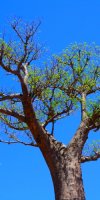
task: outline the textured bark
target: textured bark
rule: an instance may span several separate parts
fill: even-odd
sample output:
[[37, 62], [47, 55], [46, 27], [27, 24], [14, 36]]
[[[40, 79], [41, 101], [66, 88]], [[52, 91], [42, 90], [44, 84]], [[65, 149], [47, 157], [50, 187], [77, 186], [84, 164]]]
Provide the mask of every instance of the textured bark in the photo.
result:
[[[83, 187], [81, 169], [80, 165], [81, 155], [81, 150], [80, 146], [83, 146], [77, 144], [77, 138], [75, 138], [76, 140], [76, 144], [73, 140], [68, 146], [68, 147], [65, 146], [61, 143], [55, 140], [53, 136], [49, 134], [47, 134], [45, 130], [40, 126], [35, 116], [32, 106], [29, 102], [29, 100], [25, 99], [23, 105], [27, 122], [27, 123], [34, 138], [39, 147], [48, 166], [51, 174], [54, 186], [55, 194], [55, 200], [85, 200], [84, 191]], [[84, 124], [82, 124], [77, 134], [81, 131], [83, 132], [84, 126]]]
[[55, 170], [55, 174], [53, 175], [53, 179], [55, 194], [55, 199], [58, 200], [85, 200], [83, 185], [82, 180], [82, 176], [81, 171], [80, 164], [73, 159], [72, 161], [64, 161], [64, 164], [63, 162], [61, 167], [60, 165], [59, 168]]
[[75, 157], [76, 152], [71, 152], [72, 147], [69, 147], [68, 149], [65, 147], [60, 143], [55, 142], [56, 144], [56, 150], [52, 151], [49, 155], [48, 152], [46, 158], [44, 154], [44, 156], [47, 162], [49, 169], [50, 170], [54, 186], [55, 196], [55, 200], [85, 200], [85, 195], [84, 191], [82, 178], [81, 167], [78, 153]]

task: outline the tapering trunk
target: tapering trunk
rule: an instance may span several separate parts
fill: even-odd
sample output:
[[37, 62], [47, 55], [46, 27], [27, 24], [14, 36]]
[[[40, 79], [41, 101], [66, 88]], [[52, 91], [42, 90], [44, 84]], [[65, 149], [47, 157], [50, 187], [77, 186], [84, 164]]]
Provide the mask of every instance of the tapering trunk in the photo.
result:
[[[84, 137], [82, 134], [82, 131], [86, 133], [87, 129], [85, 128], [84, 123], [82, 123], [74, 138], [71, 143], [67, 146], [65, 146], [61, 143], [55, 140], [53, 136], [49, 134], [41, 127], [36, 118], [34, 112], [32, 108], [33, 107], [29, 105], [28, 107], [25, 111], [27, 118], [27, 123], [38, 145], [49, 168], [52, 178], [54, 186], [55, 194], [55, 200], [85, 200], [82, 178], [80, 163], [80, 159], [81, 151], [84, 141], [83, 140], [85, 140]], [[85, 139], [87, 136], [86, 134]], [[81, 139], [82, 136], [83, 136], [83, 138]]]

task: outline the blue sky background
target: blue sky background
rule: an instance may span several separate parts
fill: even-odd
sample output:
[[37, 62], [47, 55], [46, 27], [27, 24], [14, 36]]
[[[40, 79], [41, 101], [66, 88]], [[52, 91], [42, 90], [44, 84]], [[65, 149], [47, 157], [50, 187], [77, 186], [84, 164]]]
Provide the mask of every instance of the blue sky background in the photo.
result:
[[[100, 0], [57, 0], [36, 0], [38, 1], [30, 0], [23, 0], [19, 1], [9, 0], [10, 1], [4, 0], [1, 2], [0, 17], [0, 32], [2, 32], [2, 28], [6, 27], [7, 21], [9, 17], [15, 16], [19, 16], [26, 20], [31, 21], [35, 19], [41, 19], [42, 23], [38, 37], [41, 42], [44, 43], [48, 50], [50, 55], [56, 53], [60, 53], [65, 47], [71, 43], [75, 42], [83, 42], [85, 41], [89, 43], [94, 42], [100, 45]], [[39, 150], [31, 147], [27, 147], [20, 145], [10, 145], [0, 144], [0, 199], [5, 200], [18, 200], [22, 199], [27, 200], [27, 199], [40, 200], [54, 200], [54, 194], [53, 190], [52, 181], [48, 170], [44, 160]], [[99, 200], [100, 198], [100, 160], [89, 163], [82, 165], [83, 178], [87, 200]], [[57, 123], [56, 132], [56, 137], [63, 142], [67, 143], [71, 138], [75, 131], [79, 123], [80, 118], [78, 113], [72, 115], [72, 117]], [[100, 139], [100, 132], [96, 133], [90, 133], [90, 136], [89, 140]], [[3, 80], [2, 75], [1, 78], [0, 83], [6, 86], [7, 82]], [[10, 33], [8, 26], [7, 27], [7, 31]], [[2, 127], [0, 127], [0, 132], [2, 132]], [[12, 84], [9, 80], [9, 86]]]

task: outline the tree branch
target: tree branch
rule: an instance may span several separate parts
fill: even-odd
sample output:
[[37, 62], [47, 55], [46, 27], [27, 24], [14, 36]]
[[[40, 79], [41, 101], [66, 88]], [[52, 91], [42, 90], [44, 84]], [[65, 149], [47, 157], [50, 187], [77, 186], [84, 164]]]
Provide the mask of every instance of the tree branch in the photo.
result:
[[21, 100], [22, 99], [22, 95], [20, 93], [18, 94], [5, 95], [4, 93], [0, 93], [0, 101], [8, 100], [19, 99]]
[[24, 100], [26, 97], [24, 96], [27, 96], [28, 98], [29, 94], [27, 83], [28, 74], [27, 65], [27, 64], [24, 65], [23, 66], [22, 64], [21, 69], [23, 73], [23, 77], [22, 75], [19, 71], [18, 76], [18, 77], [20, 81], [23, 94]]
[[100, 128], [100, 103], [99, 105], [100, 102], [98, 102], [97, 105], [96, 104], [93, 110], [92, 116], [90, 118], [90, 130], [94, 129], [99, 130]]
[[81, 118], [83, 121], [86, 117], [87, 118], [86, 104], [86, 93], [84, 92], [82, 92], [81, 97]]
[[19, 25], [20, 21], [15, 19], [11, 24], [11, 26], [12, 28], [20, 39], [23, 44], [24, 42], [23, 37], [21, 35], [18, 29], [17, 28]]
[[38, 145], [33, 143], [34, 142], [28, 143], [24, 142], [17, 139], [16, 140], [18, 141], [7, 141], [0, 139], [1, 144], [2, 143], [9, 144], [19, 144], [17, 143], [22, 144], [26, 146], [31, 146], [38, 147]]
[[15, 126], [19, 124], [20, 123], [13, 123], [12, 121], [12, 123], [1, 116], [0, 115], [0, 119], [3, 121], [4, 121], [5, 124], [12, 129], [20, 131], [28, 130], [28, 127], [23, 127], [25, 126], [21, 127]]
[[14, 117], [18, 119], [19, 121], [24, 122], [26, 121], [24, 116], [12, 110], [1, 108], [0, 109], [0, 113]]
[[95, 161], [99, 159], [100, 157], [100, 152], [95, 152], [95, 155], [91, 156], [81, 156], [81, 163], [87, 162], [90, 161]]
[[70, 146], [72, 146], [73, 150], [74, 151], [76, 151], [80, 156], [81, 154], [81, 153], [85, 143], [86, 143], [86, 141], [88, 138], [88, 136], [90, 128], [89, 129], [90, 125], [89, 122], [90, 124], [89, 118], [88, 118], [86, 119], [82, 121], [81, 121], [80, 125], [71, 141], [69, 145]]
[[57, 113], [51, 117], [47, 120], [45, 122], [43, 126], [45, 128], [49, 123], [54, 121], [62, 115], [64, 114], [69, 115], [69, 113], [73, 112], [69, 109], [66, 109], [61, 112]]
[[90, 89], [87, 93], [87, 95], [94, 93], [98, 91], [100, 91], [100, 87], [99, 86], [97, 87], [93, 88], [95, 89]]
[[0, 57], [0, 64], [3, 69], [8, 72], [12, 74], [17, 75], [17, 70], [10, 69], [12, 68], [10, 66], [6, 66], [3, 62], [1, 56]]
[[51, 135], [54, 135], [54, 126], [55, 122], [53, 120], [52, 125]]

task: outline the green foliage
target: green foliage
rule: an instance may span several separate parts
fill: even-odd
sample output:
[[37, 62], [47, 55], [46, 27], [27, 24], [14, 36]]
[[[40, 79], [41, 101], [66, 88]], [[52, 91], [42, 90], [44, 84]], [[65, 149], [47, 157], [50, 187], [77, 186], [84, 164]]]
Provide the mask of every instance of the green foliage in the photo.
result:
[[0, 50], [3, 54], [4, 58], [10, 58], [13, 51], [13, 50], [1, 37], [0, 39]]
[[86, 156], [92, 156], [99, 152], [100, 152], [100, 140], [93, 140], [91, 144], [86, 143], [88, 144], [86, 144], [84, 149], [83, 150], [83, 155]]
[[[95, 44], [89, 45], [85, 43], [83, 44], [79, 44], [75, 43], [75, 44], [70, 46], [59, 56], [54, 56], [51, 63], [49, 64], [43, 69], [35, 67], [34, 68], [30, 67], [29, 74], [29, 86], [31, 93], [33, 97], [33, 105], [34, 103], [36, 109], [37, 117], [41, 121], [43, 122], [50, 117], [49, 114], [50, 110], [52, 110], [52, 116], [57, 114], [58, 113], [64, 113], [59, 116], [67, 115], [66, 116], [73, 110], [73, 111], [79, 108], [82, 103], [82, 93], [86, 94], [86, 99], [88, 99], [87, 97], [90, 96], [90, 100], [95, 98], [95, 93], [100, 90], [99, 86], [100, 76], [100, 70], [99, 66], [100, 58], [100, 47], [96, 46]], [[87, 101], [86, 104], [87, 113], [92, 116], [92, 113], [93, 109], [91, 111], [89, 101]], [[97, 95], [96, 99], [98, 102], [98, 97]], [[93, 107], [94, 101], [93, 99], [93, 101], [92, 106]], [[56, 116], [54, 120], [57, 120]]]

